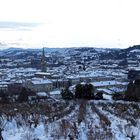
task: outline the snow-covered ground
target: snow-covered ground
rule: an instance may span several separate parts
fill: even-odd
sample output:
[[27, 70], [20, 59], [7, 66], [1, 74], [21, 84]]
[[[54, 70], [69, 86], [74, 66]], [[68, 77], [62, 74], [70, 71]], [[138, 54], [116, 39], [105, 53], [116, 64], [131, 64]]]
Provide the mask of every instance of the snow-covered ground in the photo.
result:
[[[3, 113], [0, 118], [0, 126], [5, 129], [2, 133], [4, 140], [62, 140], [69, 140], [70, 138], [76, 140], [117, 140], [130, 140], [133, 136], [136, 140], [140, 140], [140, 110], [140, 103], [125, 102], [121, 101], [116, 102], [110, 101], [101, 101], [103, 100], [95, 101], [85, 101], [81, 100], [79, 101], [69, 101], [63, 102], [59, 107], [59, 102], [51, 104], [49, 108], [50, 113], [40, 113], [37, 111], [44, 109], [44, 107], [38, 109], [33, 113], [26, 112], [28, 109], [24, 111], [24, 115], [18, 112], [18, 108], [14, 109], [16, 113], [14, 115], [10, 115], [11, 112], [7, 113]], [[47, 110], [47, 104], [46, 107], [46, 112]]]

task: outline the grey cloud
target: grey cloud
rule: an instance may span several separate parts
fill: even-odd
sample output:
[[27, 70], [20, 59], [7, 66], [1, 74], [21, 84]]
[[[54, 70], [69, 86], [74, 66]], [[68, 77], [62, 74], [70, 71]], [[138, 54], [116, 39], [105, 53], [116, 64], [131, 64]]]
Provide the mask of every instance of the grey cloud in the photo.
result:
[[18, 22], [4, 21], [0, 21], [0, 28], [3, 29], [17, 30], [26, 30], [24, 31], [29, 30], [30, 30], [34, 27], [38, 26], [42, 23], [32, 23], [22, 22]]
[[7, 44], [2, 42], [0, 42], [0, 46], [7, 46]]

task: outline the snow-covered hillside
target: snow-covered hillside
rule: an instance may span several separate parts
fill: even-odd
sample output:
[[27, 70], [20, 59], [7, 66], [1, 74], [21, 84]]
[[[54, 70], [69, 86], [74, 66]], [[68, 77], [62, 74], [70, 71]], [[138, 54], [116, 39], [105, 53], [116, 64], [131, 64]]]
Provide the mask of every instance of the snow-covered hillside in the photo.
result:
[[[4, 130], [2, 133], [4, 140], [63, 140], [120, 140], [128, 140], [132, 139], [132, 136], [136, 140], [140, 140], [140, 103], [125, 102], [117, 101], [119, 102], [105, 101], [85, 101], [81, 100], [79, 101], [63, 101], [55, 103], [56, 102], [50, 103], [46, 103], [35, 105], [20, 104], [15, 108], [9, 107], [8, 105], [5, 107], [3, 105], [3, 109], [1, 112], [0, 123]], [[10, 108], [8, 110], [4, 110], [4, 108]]]

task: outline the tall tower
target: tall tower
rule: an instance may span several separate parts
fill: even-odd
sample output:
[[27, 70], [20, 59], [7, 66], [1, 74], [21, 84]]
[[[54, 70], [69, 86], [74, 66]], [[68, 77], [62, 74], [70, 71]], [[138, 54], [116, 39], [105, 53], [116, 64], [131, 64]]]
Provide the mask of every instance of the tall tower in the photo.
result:
[[45, 56], [45, 52], [44, 47], [42, 53], [41, 66], [41, 70], [42, 72], [46, 72], [46, 67]]

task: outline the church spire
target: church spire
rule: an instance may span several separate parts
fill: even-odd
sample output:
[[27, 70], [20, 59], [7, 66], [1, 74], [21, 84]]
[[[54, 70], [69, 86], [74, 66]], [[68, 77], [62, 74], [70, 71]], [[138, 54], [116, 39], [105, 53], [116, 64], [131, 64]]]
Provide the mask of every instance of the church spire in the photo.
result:
[[41, 70], [42, 72], [46, 72], [46, 68], [45, 55], [45, 50], [43, 46], [42, 57], [41, 65], [42, 63]]

